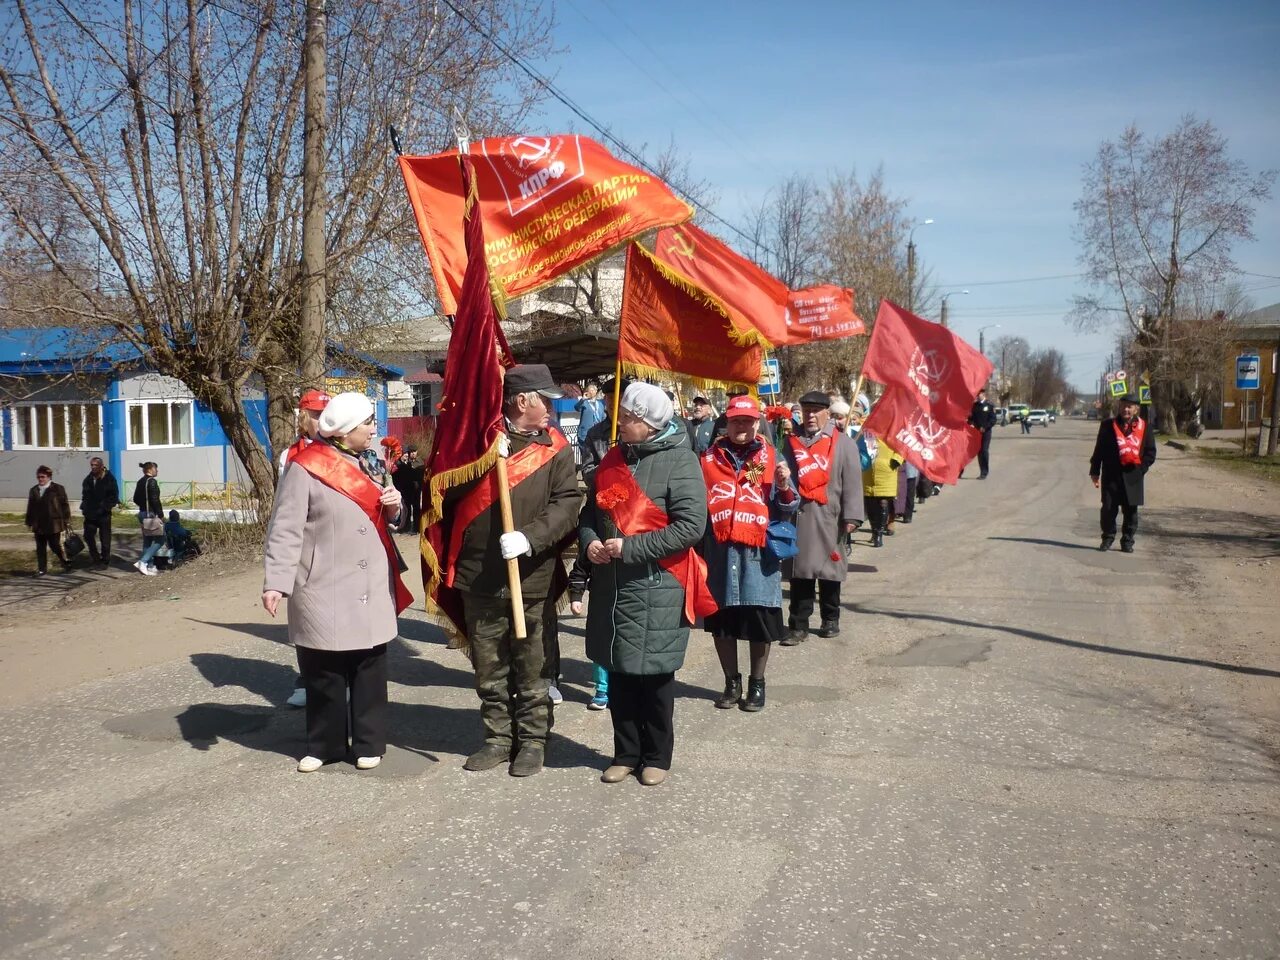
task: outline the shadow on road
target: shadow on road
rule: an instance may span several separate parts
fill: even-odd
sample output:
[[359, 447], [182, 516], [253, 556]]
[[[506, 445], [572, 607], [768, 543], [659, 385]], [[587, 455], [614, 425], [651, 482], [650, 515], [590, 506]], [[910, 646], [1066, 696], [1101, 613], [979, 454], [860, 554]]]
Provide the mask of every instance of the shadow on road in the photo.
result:
[[988, 540], [996, 541], [1017, 542], [1060, 547], [1070, 549], [1095, 550], [1096, 547], [1084, 544], [1038, 538], [989, 536]]
[[1246, 513], [1240, 511], [1207, 509], [1178, 510], [1143, 507], [1139, 512], [1139, 537], [1150, 535], [1183, 542], [1176, 547], [1181, 555], [1190, 555], [1188, 548], [1204, 547], [1203, 556], [1260, 559], [1280, 558], [1280, 518]]
[[1031, 640], [1107, 654], [1196, 666], [1249, 675], [1272, 678], [1280, 678], [1280, 671], [1257, 667], [1245, 666], [1197, 658], [1190, 658], [1067, 639], [1036, 631], [933, 614], [879, 609], [867, 603], [855, 603], [849, 606], [855, 612], [904, 620], [921, 620], [1002, 632]]

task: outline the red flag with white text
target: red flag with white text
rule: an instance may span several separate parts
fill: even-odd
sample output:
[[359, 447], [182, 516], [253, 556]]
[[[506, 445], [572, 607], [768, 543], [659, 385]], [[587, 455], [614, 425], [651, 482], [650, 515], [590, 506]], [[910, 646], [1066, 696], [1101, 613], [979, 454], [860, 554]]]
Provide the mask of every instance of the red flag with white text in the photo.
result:
[[989, 360], [947, 328], [910, 313], [884, 299], [880, 305], [862, 371], [867, 379], [889, 386], [899, 386], [911, 393], [922, 410], [940, 422], [958, 425], [966, 422], [978, 391], [986, 384], [994, 368]]
[[956, 426], [942, 422], [920, 406], [917, 392], [897, 385], [889, 385], [863, 424], [864, 431], [879, 438], [905, 459], [918, 467], [927, 478], [940, 483], [955, 484], [961, 471], [978, 453], [982, 440], [981, 432], [961, 420]]

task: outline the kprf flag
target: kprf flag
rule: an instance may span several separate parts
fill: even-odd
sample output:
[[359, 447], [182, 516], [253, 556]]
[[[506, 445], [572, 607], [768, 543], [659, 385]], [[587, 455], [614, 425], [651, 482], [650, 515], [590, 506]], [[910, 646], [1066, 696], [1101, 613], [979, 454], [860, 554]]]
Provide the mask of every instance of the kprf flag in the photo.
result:
[[459, 208], [458, 233], [463, 237], [463, 250], [474, 254], [466, 264], [447, 353], [441, 398], [433, 443], [424, 474], [421, 547], [422, 570], [429, 608], [442, 613], [451, 621], [455, 638], [465, 636], [461, 594], [445, 584], [447, 579], [443, 564], [451, 534], [452, 511], [444, 511], [445, 491], [478, 478], [496, 465], [501, 431], [504, 370], [514, 365], [492, 295], [484, 248], [483, 204], [474, 201], [474, 170], [470, 157], [450, 159], [461, 185], [459, 194], [472, 200]]
[[881, 439], [896, 452], [919, 468], [926, 477], [936, 482], [955, 485], [961, 471], [978, 454], [983, 437], [977, 429], [961, 421], [957, 424], [944, 423], [920, 406], [917, 392], [899, 385], [889, 385], [863, 424], [864, 431]]
[[724, 384], [742, 385], [753, 391], [762, 373], [762, 349], [758, 344], [742, 345], [731, 332], [727, 308], [720, 300], [669, 270], [644, 249], [633, 242], [627, 252], [619, 338], [619, 357], [623, 371], [639, 377], [653, 377], [679, 372], [700, 385]]
[[[503, 294], [514, 297], [537, 289], [647, 230], [685, 221], [693, 212], [662, 181], [611, 156], [601, 145], [579, 135], [495, 137], [472, 144], [468, 150], [475, 163], [475, 180], [486, 225], [484, 254], [492, 276]], [[455, 314], [468, 258], [460, 232], [465, 199], [458, 185], [456, 150], [430, 157], [400, 157], [400, 165], [437, 289], [443, 314]]]
[[864, 334], [865, 326], [853, 309], [853, 290], [828, 285], [793, 291], [776, 278], [709, 233], [690, 223], [660, 230], [655, 241], [654, 255], [667, 267], [709, 292], [726, 306], [735, 338], [740, 342], [784, 346]]
[[994, 367], [982, 354], [941, 325], [911, 314], [887, 300], [882, 300], [862, 370], [867, 379], [889, 386], [900, 386], [914, 395], [921, 409], [940, 422], [959, 426], [966, 421], [977, 393], [989, 379]]

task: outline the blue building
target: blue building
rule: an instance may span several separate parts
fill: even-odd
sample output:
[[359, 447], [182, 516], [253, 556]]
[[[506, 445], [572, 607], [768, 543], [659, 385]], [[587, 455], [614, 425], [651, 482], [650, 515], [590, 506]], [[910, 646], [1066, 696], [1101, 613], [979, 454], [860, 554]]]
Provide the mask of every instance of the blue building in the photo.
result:
[[[121, 484], [122, 499], [128, 501], [142, 461], [156, 461], [164, 496], [177, 498], [186, 490], [208, 496], [238, 485], [248, 489], [247, 474], [215, 415], [181, 382], [152, 370], [139, 350], [100, 330], [57, 329], [0, 330], [0, 497], [24, 497], [34, 483], [37, 465], [48, 464], [77, 507], [80, 485], [92, 456], [101, 456]], [[402, 371], [329, 345], [331, 368], [324, 384], [332, 391], [365, 389], [375, 401], [380, 433], [387, 428], [387, 382], [401, 378]], [[259, 385], [246, 387], [243, 402], [258, 440], [270, 451], [264, 392]], [[342, 367], [344, 357], [353, 368]]]

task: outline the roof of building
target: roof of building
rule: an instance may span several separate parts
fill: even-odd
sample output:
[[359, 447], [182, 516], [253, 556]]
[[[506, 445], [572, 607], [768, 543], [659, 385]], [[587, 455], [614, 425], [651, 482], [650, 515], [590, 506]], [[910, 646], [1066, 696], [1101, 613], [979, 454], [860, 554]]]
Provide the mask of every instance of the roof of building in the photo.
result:
[[1252, 311], [1240, 318], [1238, 325], [1251, 328], [1264, 327], [1280, 327], [1280, 302]]
[[[146, 365], [146, 353], [120, 338], [114, 328], [58, 328], [17, 328], [0, 330], [0, 372], [14, 374], [106, 373]], [[372, 357], [329, 341], [328, 350], [331, 361], [339, 361], [343, 358], [353, 359], [372, 367], [390, 378], [402, 377], [403, 370], [383, 363]]]

